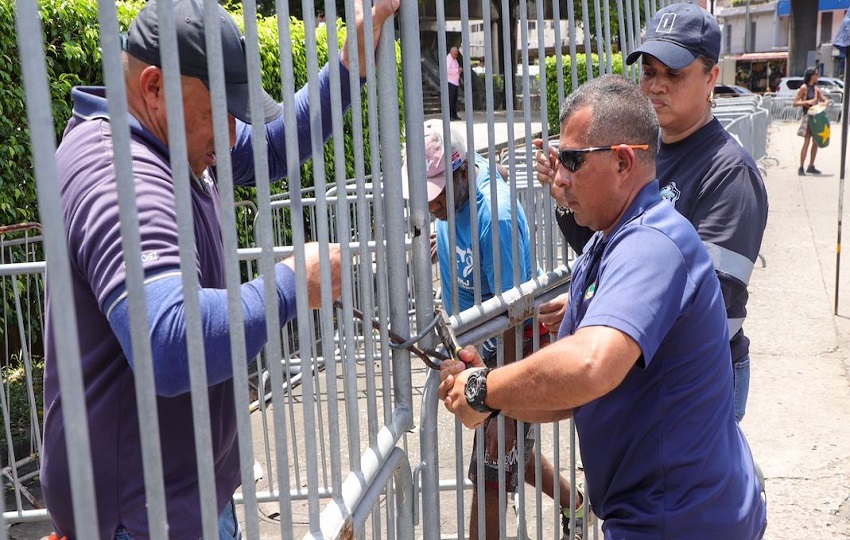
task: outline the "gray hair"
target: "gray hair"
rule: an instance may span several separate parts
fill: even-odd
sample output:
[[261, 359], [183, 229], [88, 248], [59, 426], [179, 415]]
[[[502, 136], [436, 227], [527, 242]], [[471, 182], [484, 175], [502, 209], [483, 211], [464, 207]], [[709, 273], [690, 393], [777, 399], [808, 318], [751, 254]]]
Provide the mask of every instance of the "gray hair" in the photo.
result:
[[616, 144], [649, 144], [649, 149], [645, 152], [637, 152], [638, 160], [654, 162], [657, 150], [659, 127], [658, 118], [650, 101], [635, 83], [620, 75], [605, 75], [582, 85], [567, 97], [561, 109], [559, 120], [562, 128], [575, 111], [589, 107], [591, 111], [591, 126], [584, 135], [584, 141], [590, 146], [604, 146]]

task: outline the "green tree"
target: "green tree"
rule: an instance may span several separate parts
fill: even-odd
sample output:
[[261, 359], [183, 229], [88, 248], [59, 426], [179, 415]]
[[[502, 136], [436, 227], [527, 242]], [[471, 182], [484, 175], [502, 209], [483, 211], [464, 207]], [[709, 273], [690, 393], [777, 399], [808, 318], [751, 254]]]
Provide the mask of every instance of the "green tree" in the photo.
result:
[[[560, 111], [560, 104], [557, 79], [558, 73], [556, 57], [550, 56], [545, 59], [547, 112], [549, 134], [559, 133], [560, 129], [559, 117]], [[568, 56], [564, 56], [561, 76], [564, 82], [564, 96], [569, 95], [572, 91], [572, 59]], [[575, 59], [577, 66], [578, 86], [587, 81], [587, 54], [577, 54]], [[621, 52], [612, 56], [612, 73], [623, 74], [623, 60]], [[594, 79], [600, 75], [600, 69], [599, 56], [594, 52], [590, 57]]]
[[[6, 67], [0, 71], [0, 185], [0, 225], [39, 221], [28, 123], [15, 25], [14, 2], [0, 2], [0, 58]], [[40, 18], [50, 23], [42, 25], [49, 82], [52, 98], [57, 142], [72, 111], [71, 88], [80, 85], [103, 85], [103, 79], [96, 0], [40, 0]], [[258, 27], [263, 85], [273, 97], [281, 99], [281, 83], [277, 23], [277, 18], [259, 16]], [[304, 22], [293, 18], [290, 22], [291, 42], [296, 89], [307, 82]], [[145, 0], [123, 0], [116, 3], [120, 30], [125, 32], [133, 18], [145, 4]], [[350, 112], [345, 116], [346, 178], [354, 177], [354, 160], [351, 141], [353, 131]], [[320, 66], [328, 60], [327, 33], [323, 28], [316, 33]], [[363, 100], [363, 116], [366, 168], [370, 172], [369, 157], [368, 114], [364, 89]], [[334, 179], [332, 143], [325, 146], [325, 169], [328, 179]], [[301, 168], [302, 186], [313, 186], [312, 165]], [[273, 185], [273, 193], [289, 190], [286, 181]], [[345, 40], [345, 25], [337, 21], [340, 44]], [[234, 17], [242, 26], [242, 16], [237, 7]], [[247, 198], [250, 190], [236, 194]], [[402, 128], [405, 119], [398, 119]], [[401, 61], [397, 47], [397, 62]]]

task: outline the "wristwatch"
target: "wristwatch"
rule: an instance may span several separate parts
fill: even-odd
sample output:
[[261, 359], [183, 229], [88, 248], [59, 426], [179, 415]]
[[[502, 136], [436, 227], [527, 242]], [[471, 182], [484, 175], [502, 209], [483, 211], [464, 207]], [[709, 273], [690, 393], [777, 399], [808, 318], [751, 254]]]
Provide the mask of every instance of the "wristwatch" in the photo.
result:
[[464, 394], [469, 405], [475, 410], [479, 412], [486, 413], [494, 412], [494, 409], [488, 407], [485, 403], [487, 392], [487, 376], [492, 369], [486, 368], [474, 372], [470, 375], [465, 386]]

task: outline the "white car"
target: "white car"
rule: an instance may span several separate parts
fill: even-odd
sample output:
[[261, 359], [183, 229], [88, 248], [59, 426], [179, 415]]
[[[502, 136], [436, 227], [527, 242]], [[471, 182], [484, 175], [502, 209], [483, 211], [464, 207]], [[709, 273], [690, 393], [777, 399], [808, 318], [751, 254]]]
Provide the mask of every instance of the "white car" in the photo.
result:
[[[803, 83], [803, 77], [782, 77], [775, 91], [778, 94], [795, 94]], [[843, 92], [843, 83], [840, 79], [829, 77], [818, 77], [817, 86], [825, 92]]]

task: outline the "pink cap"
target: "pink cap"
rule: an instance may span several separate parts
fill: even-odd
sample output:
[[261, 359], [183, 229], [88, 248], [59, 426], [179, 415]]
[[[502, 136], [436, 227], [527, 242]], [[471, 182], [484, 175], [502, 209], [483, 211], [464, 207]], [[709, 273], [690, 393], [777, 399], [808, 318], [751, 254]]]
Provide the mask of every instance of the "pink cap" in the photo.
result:
[[[444, 189], [446, 185], [445, 167], [446, 163], [445, 148], [443, 137], [443, 123], [439, 120], [429, 120], [424, 123], [425, 135], [424, 139], [425, 145], [425, 161], [428, 201], [434, 200]], [[459, 169], [466, 160], [466, 147], [464, 137], [456, 130], [451, 128], [451, 154], [449, 158], [453, 172]], [[404, 163], [402, 168], [403, 192], [404, 199], [410, 199], [410, 194], [408, 172], [408, 164]]]

